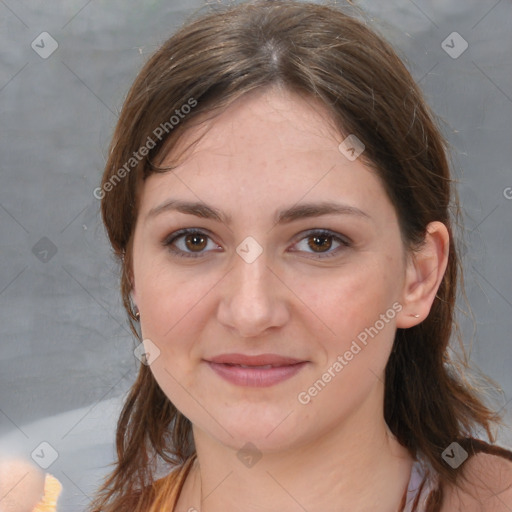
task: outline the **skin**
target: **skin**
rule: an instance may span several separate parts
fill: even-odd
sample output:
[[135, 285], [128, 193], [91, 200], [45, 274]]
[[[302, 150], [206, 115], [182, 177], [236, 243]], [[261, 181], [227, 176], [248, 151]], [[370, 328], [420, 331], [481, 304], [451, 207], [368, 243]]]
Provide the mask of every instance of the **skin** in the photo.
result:
[[45, 477], [44, 473], [27, 461], [22, 459], [0, 460], [0, 512], [31, 512], [43, 497]]
[[[237, 511], [396, 511], [410, 476], [412, 459], [387, 428], [383, 415], [384, 372], [397, 327], [408, 328], [426, 318], [446, 267], [448, 243], [447, 227], [436, 221], [429, 225], [425, 246], [414, 257], [404, 248], [395, 211], [378, 177], [360, 158], [350, 162], [337, 148], [344, 138], [334, 129], [323, 106], [283, 90], [274, 88], [253, 92], [240, 99], [208, 125], [190, 129], [180, 143], [183, 149], [201, 133], [204, 137], [180, 158], [176, 171], [151, 176], [140, 186], [139, 211], [133, 241], [132, 296], [140, 311], [142, 335], [161, 351], [150, 368], [166, 395], [192, 423], [198, 458], [180, 496], [176, 511], [226, 512]], [[235, 352], [252, 355], [270, 353], [306, 360], [308, 364], [292, 378], [268, 388], [239, 387], [223, 380], [203, 361], [216, 355]], [[308, 390], [366, 328], [372, 326], [397, 302], [402, 308], [307, 405], [299, 402], [298, 393]], [[275, 213], [295, 205], [325, 201], [343, 203], [362, 210], [366, 215], [330, 214], [275, 224]], [[231, 217], [229, 223], [170, 210], [148, 217], [150, 210], [170, 199], [203, 202]], [[198, 249], [183, 237], [172, 246], [200, 257], [179, 257], [161, 242], [181, 228], [198, 228], [211, 238]], [[237, 246], [249, 235], [264, 249], [261, 255], [249, 264], [236, 253]], [[252, 468], [241, 463], [236, 452], [250, 441], [262, 457]], [[328, 237], [326, 246], [306, 232], [323, 228], [351, 241], [348, 247]], [[164, 165], [176, 157], [173, 152], [164, 159]]]

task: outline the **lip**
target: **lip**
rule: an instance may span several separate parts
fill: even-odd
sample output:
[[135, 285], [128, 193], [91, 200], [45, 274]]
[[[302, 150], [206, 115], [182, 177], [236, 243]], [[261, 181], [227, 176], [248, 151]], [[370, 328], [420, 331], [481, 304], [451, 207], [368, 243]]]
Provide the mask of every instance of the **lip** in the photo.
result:
[[251, 356], [240, 354], [223, 354], [212, 358], [206, 362], [214, 372], [224, 379], [233, 384], [241, 386], [258, 387], [266, 387], [274, 385], [284, 381], [296, 375], [307, 363], [307, 361], [297, 359], [273, 354], [264, 354], [255, 356]]
[[213, 357], [207, 361], [220, 364], [232, 364], [250, 366], [263, 366], [267, 365], [278, 366], [287, 366], [306, 361], [303, 360], [272, 354], [248, 355], [236, 353], [230, 353], [228, 354], [223, 354]]

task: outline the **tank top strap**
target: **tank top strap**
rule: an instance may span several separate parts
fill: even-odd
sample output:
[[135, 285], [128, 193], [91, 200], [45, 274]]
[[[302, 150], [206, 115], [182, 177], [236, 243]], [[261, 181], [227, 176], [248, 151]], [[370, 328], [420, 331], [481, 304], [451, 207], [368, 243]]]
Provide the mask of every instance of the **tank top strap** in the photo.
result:
[[431, 470], [429, 470], [428, 464], [419, 456], [412, 466], [410, 478], [406, 492], [405, 505], [402, 512], [425, 512], [428, 499], [432, 491], [436, 489], [438, 485], [438, 479]]

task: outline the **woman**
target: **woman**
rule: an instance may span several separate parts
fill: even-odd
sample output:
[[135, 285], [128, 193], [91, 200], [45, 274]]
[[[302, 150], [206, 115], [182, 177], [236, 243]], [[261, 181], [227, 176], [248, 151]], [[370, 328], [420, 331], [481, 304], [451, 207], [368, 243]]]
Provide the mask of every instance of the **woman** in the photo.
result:
[[134, 333], [144, 342], [134, 351], [141, 359], [140, 371], [120, 417], [117, 434], [118, 463], [90, 508], [95, 511], [183, 511], [364, 510], [393, 511], [512, 510], [512, 452], [473, 438], [482, 430], [494, 441], [490, 428], [498, 419], [455, 370], [446, 350], [452, 334], [459, 263], [453, 240], [450, 213], [455, 206], [445, 144], [414, 81], [390, 46], [362, 23], [332, 7], [286, 1], [243, 3], [191, 21], [163, 45], [139, 74], [128, 95], [115, 132], [101, 187], [96, 190], [110, 242], [122, 265], [121, 291]]

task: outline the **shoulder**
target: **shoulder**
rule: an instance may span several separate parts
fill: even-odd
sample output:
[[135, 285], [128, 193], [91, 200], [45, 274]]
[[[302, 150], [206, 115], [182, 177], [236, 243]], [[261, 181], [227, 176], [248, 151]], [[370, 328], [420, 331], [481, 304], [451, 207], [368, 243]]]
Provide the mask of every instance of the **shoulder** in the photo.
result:
[[463, 480], [460, 481], [460, 487], [446, 487], [443, 503], [442, 512], [512, 512], [512, 451], [510, 459], [501, 455], [481, 452], [473, 455], [463, 464], [462, 471]]

